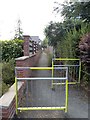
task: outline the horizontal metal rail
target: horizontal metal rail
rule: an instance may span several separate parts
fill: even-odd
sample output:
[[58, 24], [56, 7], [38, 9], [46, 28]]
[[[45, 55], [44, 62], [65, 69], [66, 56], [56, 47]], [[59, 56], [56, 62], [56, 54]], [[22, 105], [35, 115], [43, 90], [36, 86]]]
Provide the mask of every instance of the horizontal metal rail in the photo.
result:
[[14, 67], [18, 70], [24, 70], [22, 69], [29, 70], [27, 69], [34, 70], [46, 70], [59, 69], [67, 69], [67, 67], [53, 67], [55, 68], [49, 67]]
[[50, 77], [44, 78], [46, 77], [40, 78], [41, 77], [37, 78], [15, 78], [18, 80], [67, 80], [67, 78], [66, 77], [58, 78], [50, 78], [52, 77], [48, 78]]
[[62, 66], [60, 67], [64, 66], [69, 67], [70, 66], [74, 67], [75, 66], [81, 66], [79, 65], [53, 65], [53, 66], [58, 67]]
[[16, 109], [23, 111], [24, 109], [24, 111], [27, 110], [25, 111], [30, 110], [65, 110], [67, 108], [65, 107], [20, 107]]
[[21, 69], [19, 70], [24, 69], [37, 70], [52, 70], [52, 67], [15, 67], [17, 70]]
[[54, 58], [51, 60], [70, 60], [71, 61], [76, 60], [76, 61], [81, 59], [73, 58]]
[[[56, 85], [65, 85], [67, 83], [54, 83], [54, 82], [51, 84]], [[73, 84], [77, 84], [79, 82], [68, 82], [69, 85]]]
[[16, 70], [21, 70], [26, 69], [30, 69], [30, 67], [15, 67]]
[[52, 67], [30, 67], [31, 70], [52, 70]]

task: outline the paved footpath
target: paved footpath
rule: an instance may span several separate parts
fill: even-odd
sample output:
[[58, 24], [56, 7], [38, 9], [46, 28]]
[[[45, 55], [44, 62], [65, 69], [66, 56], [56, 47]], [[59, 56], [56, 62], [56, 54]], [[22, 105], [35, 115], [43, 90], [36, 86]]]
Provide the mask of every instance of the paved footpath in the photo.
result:
[[[73, 85], [70, 85], [69, 88], [69, 100], [68, 109], [68, 113], [65, 114], [64, 111], [31, 111], [25, 111], [21, 112], [18, 114], [18, 118], [60, 118], [64, 119], [65, 118], [88, 118], [88, 99], [84, 92], [78, 87]], [[28, 84], [29, 93], [28, 96], [28, 100], [26, 101], [25, 97], [23, 101], [23, 106], [25, 106], [27, 105], [31, 107], [32, 106], [36, 107], [38, 106], [42, 107], [43, 106], [47, 107], [51, 106], [55, 107], [64, 106], [65, 100], [65, 86], [55, 86], [55, 90], [54, 92], [51, 88], [51, 81], [49, 80], [37, 80], [33, 81], [29, 81]], [[33, 71], [33, 75], [31, 76], [38, 77], [50, 77], [51, 75], [51, 71], [49, 70], [39, 70], [37, 71]], [[44, 51], [41, 56], [37, 66], [41, 66], [43, 67], [48, 66], [48, 60], [47, 55]]]

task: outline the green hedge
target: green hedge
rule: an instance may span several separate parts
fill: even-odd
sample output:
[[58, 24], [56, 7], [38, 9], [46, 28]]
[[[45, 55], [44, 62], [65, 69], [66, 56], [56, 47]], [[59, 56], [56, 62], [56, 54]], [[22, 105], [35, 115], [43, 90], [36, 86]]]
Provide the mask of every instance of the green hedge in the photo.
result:
[[9, 85], [6, 85], [3, 81], [1, 82], [0, 83], [0, 97], [6, 92], [8, 91], [9, 87]]
[[11, 86], [14, 82], [15, 78], [15, 71], [14, 73], [15, 69], [15, 60], [11, 60], [8, 62], [4, 62], [2, 66], [2, 79], [5, 84], [10, 84]]
[[11, 86], [15, 81], [15, 58], [23, 56], [23, 43], [24, 41], [22, 40], [17, 39], [13, 40], [6, 40], [4, 41], [0, 40], [0, 51], [1, 49], [0, 56], [1, 54], [0, 59], [1, 61], [0, 62], [2, 62], [0, 65], [2, 68], [2, 70], [1, 69], [0, 71], [2, 71], [2, 73], [1, 75], [0, 73], [2, 80], [2, 81], [0, 85], [0, 87], [2, 90], [0, 94], [0, 96], [6, 92], [8, 90], [9, 86]]
[[2, 52], [2, 60], [6, 61], [7, 62], [12, 59], [15, 58], [22, 56], [23, 56], [23, 40], [16, 39], [14, 40], [10, 40], [0, 41]]

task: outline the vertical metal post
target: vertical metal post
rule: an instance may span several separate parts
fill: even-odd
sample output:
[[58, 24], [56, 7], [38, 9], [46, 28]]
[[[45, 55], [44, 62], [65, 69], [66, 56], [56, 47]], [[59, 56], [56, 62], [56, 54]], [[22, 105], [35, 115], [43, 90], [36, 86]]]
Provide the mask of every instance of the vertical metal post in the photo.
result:
[[68, 110], [68, 80], [66, 80], [66, 95], [65, 108], [65, 112], [69, 111]]
[[68, 66], [66, 69], [66, 78], [68, 78]]
[[[52, 60], [52, 79], [54, 75], [54, 70], [53, 59]], [[52, 90], [53, 88], [53, 84], [54, 80], [52, 80]]]
[[16, 99], [16, 116], [18, 113], [18, 90], [17, 87], [18, 89], [17, 82], [17, 78], [15, 76], [15, 87]]
[[80, 83], [81, 75], [81, 61], [79, 61], [79, 78], [78, 82]]

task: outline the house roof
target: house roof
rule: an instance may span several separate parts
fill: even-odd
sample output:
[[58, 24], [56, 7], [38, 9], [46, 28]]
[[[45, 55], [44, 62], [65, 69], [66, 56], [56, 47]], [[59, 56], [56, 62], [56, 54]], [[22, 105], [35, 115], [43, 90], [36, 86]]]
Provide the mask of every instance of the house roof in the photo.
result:
[[39, 37], [40, 36], [30, 36], [32, 41], [36, 41], [38, 43], [41, 41]]

